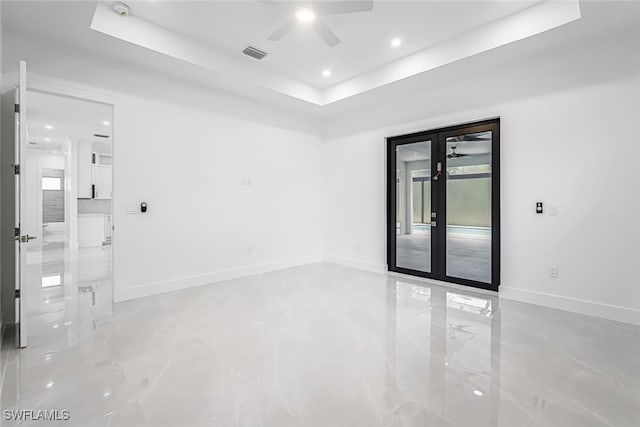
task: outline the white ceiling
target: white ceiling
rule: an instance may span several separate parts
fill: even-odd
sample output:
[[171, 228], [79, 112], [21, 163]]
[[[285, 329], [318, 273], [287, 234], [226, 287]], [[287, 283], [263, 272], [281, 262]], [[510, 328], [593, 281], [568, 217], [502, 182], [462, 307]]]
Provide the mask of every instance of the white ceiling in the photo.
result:
[[[547, 1], [502, 1], [478, 0], [463, 2], [435, 2], [374, 1], [374, 11], [321, 17], [344, 39], [337, 47], [327, 47], [316, 34], [299, 22], [282, 41], [271, 42], [266, 39], [270, 33], [290, 17], [301, 3], [225, 2], [132, 2], [131, 14], [123, 18], [113, 10], [111, 2], [98, 3], [91, 24], [91, 29], [225, 76], [228, 81], [266, 88], [317, 105], [324, 106], [448, 64], [555, 28], [580, 18], [579, 0]], [[239, 52], [250, 43], [271, 53], [262, 62], [246, 57]], [[392, 37], [402, 38], [406, 43], [396, 51], [388, 45]], [[326, 81], [319, 75], [323, 69], [331, 69], [334, 74]]]
[[[48, 94], [29, 90], [27, 97], [28, 148], [52, 151], [61, 151], [67, 137], [74, 141], [84, 140], [110, 143], [112, 130], [112, 106], [104, 104]], [[94, 137], [94, 134], [108, 135], [109, 139]], [[110, 123], [107, 125], [103, 124], [104, 120]], [[48, 130], [47, 125], [54, 128]]]
[[[251, 45], [267, 52], [268, 56], [259, 63], [266, 68], [319, 88], [324, 88], [396, 60], [531, 6], [540, 0], [514, 1], [441, 1], [405, 2], [374, 1], [373, 11], [323, 16], [322, 20], [338, 35], [342, 42], [334, 47], [328, 47], [305, 23], [300, 23], [279, 42], [268, 41], [267, 37], [293, 14], [305, 2], [218, 1], [210, 2], [140, 1], [130, 2], [131, 14], [211, 47], [212, 52], [222, 51], [241, 60], [253, 63], [255, 59], [244, 56], [241, 52], [246, 46]], [[390, 40], [398, 36], [404, 43], [397, 49], [390, 47]], [[323, 78], [323, 69], [331, 69], [331, 78]]]
[[[291, 77], [307, 65], [292, 59], [293, 67], [285, 73], [280, 73], [269, 65], [241, 55], [231, 67], [223, 69], [218, 62], [238, 54], [206, 45], [213, 67], [203, 66], [90, 29], [96, 6], [94, 1], [17, 1], [3, 0], [0, 4], [2, 8], [3, 52], [3, 73], [15, 73], [18, 59], [28, 59], [31, 71], [64, 79], [70, 64], [91, 74], [85, 80], [75, 75], [68, 78], [86, 84], [146, 96], [168, 92], [166, 99], [174, 102], [184, 90], [202, 92], [201, 105], [217, 105], [223, 100], [226, 109], [229, 104], [238, 108], [244, 100], [243, 110], [256, 104], [254, 113], [257, 121], [264, 113], [259, 109], [266, 106], [275, 112], [269, 117], [287, 127], [292, 113], [297, 121], [318, 118], [330, 119], [333, 127], [356, 127], [362, 120], [372, 120], [368, 111], [379, 106], [381, 111], [375, 120], [389, 124], [403, 107], [397, 101], [391, 112], [386, 106], [393, 100], [417, 96], [433, 97], [454, 82], [461, 80], [469, 82], [482, 80], [483, 72], [499, 73], [495, 70], [510, 69], [519, 62], [543, 61], [551, 55], [566, 55], [574, 48], [583, 49], [603, 38], [638, 26], [638, 2], [581, 1], [580, 8], [582, 18], [567, 25], [485, 52], [478, 52], [453, 63], [440, 62], [438, 66], [416, 74], [393, 75], [394, 64], [411, 68], [410, 60], [425, 52], [434, 57], [442, 58], [451, 39], [321, 90], [328, 93], [338, 87], [350, 86], [353, 91], [329, 104], [304, 101], [276, 88], [264, 84], [265, 77], [289, 87], [296, 82], [310, 90], [319, 90], [314, 86]], [[280, 21], [278, 8], [247, 0], [242, 7], [255, 6], [265, 14], [273, 14], [276, 22], [263, 26], [267, 35]], [[435, 2], [443, 10], [456, 7], [457, 1]], [[326, 50], [317, 38], [306, 42], [317, 45], [317, 53]], [[415, 6], [410, 2], [392, 2], [400, 9]], [[292, 33], [279, 43], [303, 43], [299, 38], [290, 40]], [[357, 22], [362, 13], [338, 18]], [[143, 5], [149, 7], [178, 3], [161, 1]], [[410, 113], [409, 119], [423, 117], [426, 111]], [[478, 34], [476, 29], [461, 35], [469, 42], [469, 35]], [[541, 2], [510, 17], [536, 9]], [[377, 73], [386, 73], [387, 81], [371, 75]], [[340, 33], [345, 47], [349, 44], [349, 38]], [[273, 58], [282, 53], [266, 48]], [[401, 34], [407, 48], [411, 38]], [[138, 3], [130, 2], [134, 11], [138, 9]], [[341, 78], [334, 65], [334, 78]], [[388, 2], [375, 1], [376, 8]], [[437, 108], [439, 114], [451, 105]], [[171, 30], [166, 30], [168, 35], [180, 35]], [[230, 98], [224, 92], [241, 96]], [[192, 104], [194, 97], [183, 97]], [[456, 20], [447, 24], [455, 28]], [[407, 32], [423, 30], [406, 28]], [[368, 28], [355, 25], [364, 32]], [[491, 80], [492, 87], [500, 84]], [[477, 0], [484, 4], [493, 2]], [[594, 66], [605, 66], [596, 62]]]

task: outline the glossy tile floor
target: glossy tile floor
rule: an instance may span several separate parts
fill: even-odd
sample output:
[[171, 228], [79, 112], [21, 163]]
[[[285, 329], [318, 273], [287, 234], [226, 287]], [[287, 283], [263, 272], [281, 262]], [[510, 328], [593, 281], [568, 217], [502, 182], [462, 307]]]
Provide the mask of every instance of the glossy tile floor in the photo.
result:
[[33, 348], [48, 347], [51, 343], [51, 335], [68, 335], [85, 334], [92, 335], [96, 324], [103, 320], [110, 321], [113, 308], [113, 291], [111, 278], [112, 266], [111, 246], [84, 248], [71, 250], [62, 242], [53, 242], [40, 245], [30, 245], [27, 257], [27, 264], [25, 294], [26, 307], [28, 315], [28, 345]]
[[59, 425], [116, 426], [405, 426], [528, 426], [630, 426], [640, 424], [640, 327], [499, 299], [495, 295], [426, 284], [403, 278], [366, 272], [322, 262], [118, 304], [112, 314], [89, 328], [64, 326], [53, 331], [39, 345], [19, 351], [3, 346], [2, 409], [68, 409], [71, 413], [71, 421]]

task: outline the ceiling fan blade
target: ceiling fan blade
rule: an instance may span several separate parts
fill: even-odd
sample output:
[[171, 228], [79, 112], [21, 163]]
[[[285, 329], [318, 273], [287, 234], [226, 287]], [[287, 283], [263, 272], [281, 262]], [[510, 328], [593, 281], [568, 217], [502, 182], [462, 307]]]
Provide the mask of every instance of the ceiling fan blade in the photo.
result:
[[341, 14], [348, 13], [365, 12], [373, 10], [373, 0], [347, 0], [345, 1], [317, 1], [313, 3], [313, 8], [318, 15], [322, 15]]
[[278, 41], [293, 29], [296, 24], [296, 21], [293, 17], [288, 20], [280, 27], [268, 37], [268, 40], [274, 41]]
[[325, 43], [331, 47], [333, 47], [340, 43], [340, 40], [334, 32], [319, 19], [317, 17], [312, 24], [313, 28], [316, 32], [325, 42]]

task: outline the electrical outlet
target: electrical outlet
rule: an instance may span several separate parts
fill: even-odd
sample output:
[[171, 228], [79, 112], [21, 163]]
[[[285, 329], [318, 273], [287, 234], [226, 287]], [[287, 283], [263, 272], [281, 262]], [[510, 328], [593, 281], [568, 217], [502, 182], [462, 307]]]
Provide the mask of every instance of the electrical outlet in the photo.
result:
[[251, 178], [247, 177], [243, 177], [241, 181], [241, 182], [243, 186], [251, 186], [252, 183]]
[[558, 276], [558, 267], [556, 266], [551, 266], [549, 267], [548, 276], [551, 278], [557, 278]]

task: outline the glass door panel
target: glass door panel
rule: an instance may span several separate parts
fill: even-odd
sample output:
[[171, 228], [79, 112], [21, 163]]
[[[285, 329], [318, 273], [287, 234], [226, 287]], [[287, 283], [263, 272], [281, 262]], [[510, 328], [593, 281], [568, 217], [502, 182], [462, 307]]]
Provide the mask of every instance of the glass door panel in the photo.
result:
[[400, 268], [425, 272], [431, 272], [431, 244], [430, 211], [431, 207], [430, 186], [431, 155], [432, 145], [430, 140], [398, 145], [395, 152], [396, 164], [396, 193], [395, 258], [395, 265]]
[[446, 138], [446, 263], [446, 276], [454, 277], [486, 283], [491, 283], [492, 273], [492, 148], [492, 131], [487, 131], [450, 136]]

